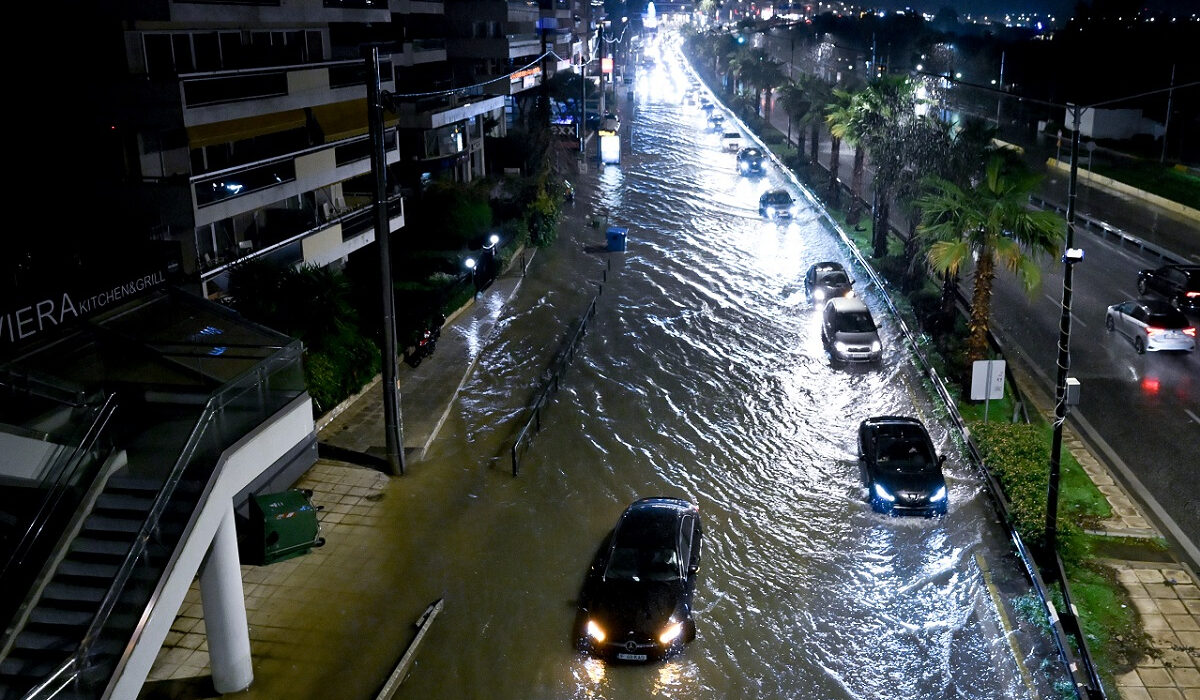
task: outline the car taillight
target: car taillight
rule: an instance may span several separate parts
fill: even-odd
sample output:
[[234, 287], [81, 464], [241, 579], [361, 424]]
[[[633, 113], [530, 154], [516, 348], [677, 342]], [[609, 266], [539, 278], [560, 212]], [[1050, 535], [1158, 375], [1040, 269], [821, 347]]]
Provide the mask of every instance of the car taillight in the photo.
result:
[[1146, 331], [1148, 336], [1151, 336], [1163, 332], [1167, 329], [1164, 328], [1147, 326]]
[[1196, 327], [1188, 327], [1181, 330], [1186, 335], [1193, 337], [1196, 337]]
[[1200, 297], [1200, 291], [1190, 291], [1185, 293], [1186, 298], [1196, 298]]

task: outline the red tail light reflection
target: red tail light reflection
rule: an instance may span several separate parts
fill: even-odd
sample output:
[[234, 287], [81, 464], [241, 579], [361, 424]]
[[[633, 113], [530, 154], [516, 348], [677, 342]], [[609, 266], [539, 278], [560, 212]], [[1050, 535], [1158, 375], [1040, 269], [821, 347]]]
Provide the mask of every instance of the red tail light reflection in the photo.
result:
[[1157, 394], [1160, 388], [1160, 383], [1158, 378], [1154, 377], [1143, 377], [1141, 384], [1142, 388], [1146, 393], [1153, 394]]

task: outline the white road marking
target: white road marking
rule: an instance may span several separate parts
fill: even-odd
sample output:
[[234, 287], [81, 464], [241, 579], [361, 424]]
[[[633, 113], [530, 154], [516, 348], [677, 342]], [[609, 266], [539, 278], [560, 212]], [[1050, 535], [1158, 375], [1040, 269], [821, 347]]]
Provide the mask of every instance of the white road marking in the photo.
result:
[[1191, 419], [1197, 423], [1200, 423], [1200, 416], [1198, 416], [1189, 409], [1184, 409], [1184, 411]]

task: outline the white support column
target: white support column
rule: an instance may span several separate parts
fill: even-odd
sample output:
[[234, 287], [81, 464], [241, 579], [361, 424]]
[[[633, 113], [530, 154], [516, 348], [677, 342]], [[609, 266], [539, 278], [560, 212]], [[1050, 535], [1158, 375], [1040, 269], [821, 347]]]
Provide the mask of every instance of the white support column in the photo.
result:
[[248, 626], [236, 536], [234, 510], [231, 500], [227, 505], [209, 550], [200, 569], [200, 586], [214, 688], [220, 693], [238, 692], [247, 689], [253, 680], [253, 675]]

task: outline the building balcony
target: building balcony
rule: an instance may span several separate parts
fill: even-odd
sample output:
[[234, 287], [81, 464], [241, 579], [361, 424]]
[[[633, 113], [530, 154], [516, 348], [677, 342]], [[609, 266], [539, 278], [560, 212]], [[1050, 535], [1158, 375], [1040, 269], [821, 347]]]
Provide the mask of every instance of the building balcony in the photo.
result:
[[447, 61], [446, 43], [444, 39], [424, 39], [404, 43], [401, 48], [401, 52], [392, 54], [391, 59], [394, 65], [404, 67], [409, 67], [417, 65]]
[[442, 15], [445, 11], [444, 3], [439, 0], [389, 0], [389, 9], [394, 14], [410, 15], [423, 14], [435, 14]]
[[141, 5], [150, 9], [139, 13], [144, 16], [156, 18], [169, 17], [172, 22], [183, 23], [211, 23], [216, 9], [219, 8], [221, 19], [233, 26], [261, 26], [274, 23], [288, 25], [295, 22], [298, 11], [302, 11], [309, 22], [387, 22], [391, 20], [388, 3], [383, 0], [293, 0], [258, 0], [254, 2], [177, 2], [173, 0], [145, 0]]
[[502, 37], [449, 39], [447, 43], [449, 52], [454, 58], [479, 59], [510, 60], [539, 55], [541, 51], [541, 37], [535, 32], [519, 34], [512, 34]]
[[477, 95], [464, 97], [450, 96], [437, 96], [398, 105], [400, 110], [396, 116], [398, 125], [402, 129], [420, 129], [427, 130], [436, 129], [462, 122], [504, 108], [503, 97]]
[[[177, 87], [184, 125], [190, 127], [220, 123], [231, 120], [289, 111], [365, 98], [367, 72], [363, 61], [353, 60], [257, 69], [250, 69], [184, 74], [179, 76]], [[381, 89], [394, 90], [391, 65], [381, 61]]]

